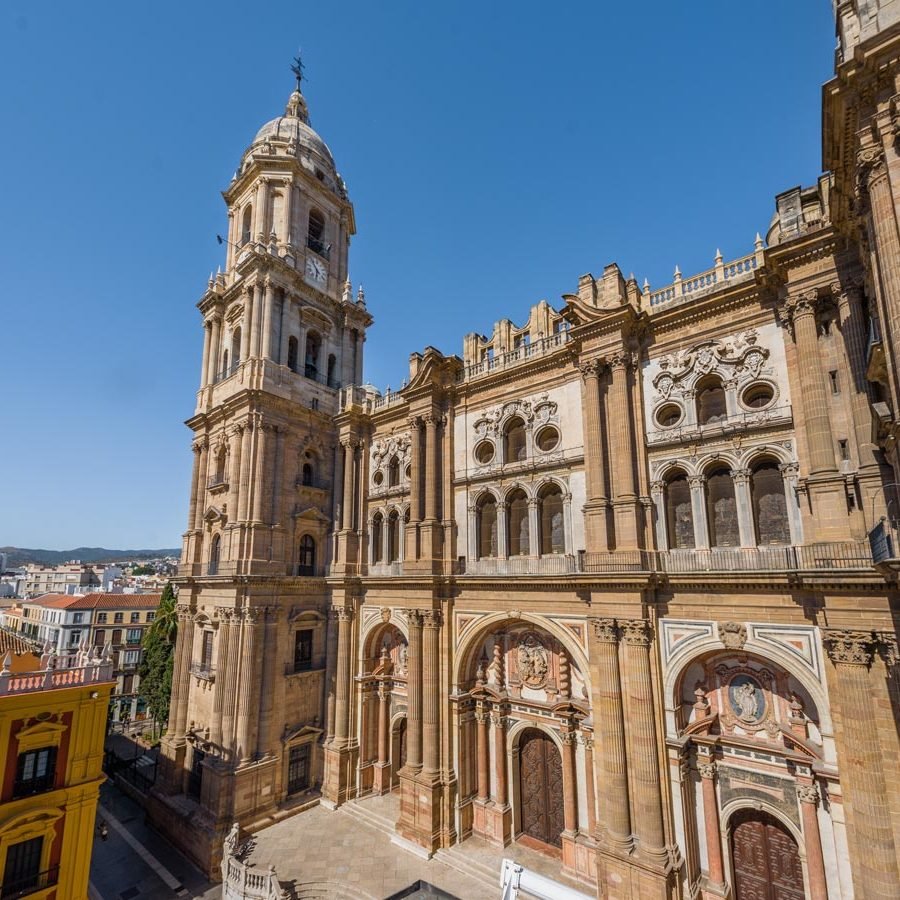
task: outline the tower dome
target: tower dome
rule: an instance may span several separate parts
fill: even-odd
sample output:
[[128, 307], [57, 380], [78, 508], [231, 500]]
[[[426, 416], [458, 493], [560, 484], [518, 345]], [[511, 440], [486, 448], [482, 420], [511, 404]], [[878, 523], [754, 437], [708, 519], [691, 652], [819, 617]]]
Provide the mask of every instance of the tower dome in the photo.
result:
[[257, 157], [292, 156], [315, 177], [343, 197], [346, 197], [346, 188], [336, 169], [332, 154], [326, 143], [310, 125], [307, 103], [298, 86], [290, 95], [284, 114], [270, 120], [259, 129], [250, 146], [244, 153], [238, 175]]

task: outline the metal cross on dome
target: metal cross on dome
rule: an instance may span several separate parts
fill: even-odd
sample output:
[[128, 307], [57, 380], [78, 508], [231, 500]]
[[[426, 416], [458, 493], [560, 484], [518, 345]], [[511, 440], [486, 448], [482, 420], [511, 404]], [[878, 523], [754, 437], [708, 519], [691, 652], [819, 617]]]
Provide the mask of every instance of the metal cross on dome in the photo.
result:
[[297, 86], [297, 90], [299, 91], [301, 87], [301, 82], [303, 79], [304, 65], [300, 54], [298, 50], [298, 55], [293, 59], [293, 63], [290, 68], [296, 78]]

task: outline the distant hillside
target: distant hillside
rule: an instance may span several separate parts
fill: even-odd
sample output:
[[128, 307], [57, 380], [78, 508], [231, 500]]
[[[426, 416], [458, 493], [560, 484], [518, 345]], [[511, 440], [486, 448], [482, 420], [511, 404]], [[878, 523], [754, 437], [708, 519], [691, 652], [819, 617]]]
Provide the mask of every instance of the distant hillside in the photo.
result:
[[168, 556], [180, 557], [181, 549], [163, 549], [119, 550], [83, 547], [63, 551], [9, 547], [0, 547], [0, 553], [8, 553], [8, 567], [16, 567], [31, 563], [51, 565], [58, 565], [71, 560], [79, 560], [84, 563], [116, 562], [123, 560], [149, 559]]

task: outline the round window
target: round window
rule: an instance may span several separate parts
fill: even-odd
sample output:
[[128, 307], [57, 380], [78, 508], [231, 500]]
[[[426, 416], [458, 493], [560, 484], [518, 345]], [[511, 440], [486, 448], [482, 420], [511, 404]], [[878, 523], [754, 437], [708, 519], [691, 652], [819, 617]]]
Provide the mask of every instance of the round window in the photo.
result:
[[384, 474], [380, 471], [376, 471], [373, 476], [373, 482], [376, 487], [381, 486], [384, 480]]
[[486, 440], [479, 443], [475, 449], [475, 459], [481, 464], [487, 464], [494, 458], [495, 452], [493, 444], [489, 441]]
[[554, 449], [558, 446], [560, 439], [560, 435], [556, 428], [549, 426], [539, 431], [536, 437], [536, 442], [539, 449], [543, 452], [548, 452]]
[[745, 407], [752, 409], [760, 409], [769, 405], [774, 400], [774, 389], [770, 384], [763, 383], [752, 385], [745, 390], [742, 396], [742, 402]]
[[678, 405], [671, 403], [665, 405], [658, 410], [656, 414], [656, 419], [658, 424], [663, 427], [672, 427], [676, 425], [681, 421], [682, 415], [682, 410]]

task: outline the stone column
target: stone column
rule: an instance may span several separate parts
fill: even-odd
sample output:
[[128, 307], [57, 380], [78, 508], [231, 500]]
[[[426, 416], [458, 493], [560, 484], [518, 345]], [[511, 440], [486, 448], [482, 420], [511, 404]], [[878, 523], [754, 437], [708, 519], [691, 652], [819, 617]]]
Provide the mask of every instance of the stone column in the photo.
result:
[[599, 676], [598, 683], [595, 687], [595, 727], [600, 739], [602, 783], [599, 834], [609, 843], [624, 849], [631, 846], [631, 821], [624, 725], [622, 691], [618, 650], [619, 630], [615, 619], [601, 618], [593, 621]]
[[195, 530], [200, 531], [203, 527], [203, 518], [206, 504], [205, 501], [207, 491], [209, 452], [209, 440], [205, 436], [198, 441], [200, 450], [199, 471], [199, 482], [194, 505], [195, 515], [193, 526]]
[[250, 761], [255, 756], [256, 745], [258, 680], [259, 660], [256, 644], [256, 634], [260, 613], [256, 608], [243, 609], [241, 659], [237, 713], [237, 756], [241, 762]]
[[408, 645], [407, 693], [408, 697], [407, 718], [407, 756], [406, 767], [411, 770], [419, 770], [422, 766], [422, 636], [423, 617], [418, 609], [407, 609], [406, 613], [409, 634]]
[[355, 442], [349, 439], [343, 441], [344, 453], [343, 481], [342, 530], [351, 531], [353, 527], [353, 518], [355, 469]]
[[654, 714], [653, 687], [650, 662], [651, 626], [645, 619], [622, 621], [629, 703], [629, 723], [631, 734], [631, 770], [636, 811], [633, 821], [635, 836], [641, 852], [662, 865], [666, 859], [665, 840], [656, 727]]
[[390, 683], [386, 681], [379, 682], [378, 691], [379, 706], [378, 713], [378, 765], [387, 765], [390, 760]]
[[411, 417], [408, 421], [410, 432], [410, 482], [409, 527], [405, 529], [404, 539], [406, 543], [403, 559], [411, 561], [418, 559], [419, 552], [418, 543], [419, 526], [422, 516], [421, 507], [422, 503], [421, 496], [422, 475], [421, 470], [421, 439], [422, 419], [418, 417]]
[[750, 480], [751, 474], [749, 469], [737, 469], [730, 472], [734, 486], [738, 520], [740, 544], [742, 548], [757, 547], [755, 532], [750, 487]]
[[[720, 822], [715, 784], [716, 772], [715, 761], [707, 760], [698, 763], [698, 770], [701, 777], [702, 800], [708, 863], [707, 876], [711, 885], [718, 889], [724, 888], [724, 864], [722, 852]], [[813, 893], [814, 897], [821, 895]]]
[[273, 343], [274, 293], [274, 286], [271, 280], [267, 280], [265, 284], [265, 290], [263, 304], [263, 323], [262, 330], [263, 334], [262, 353], [263, 357], [270, 360], [274, 357], [272, 351]]
[[480, 704], [475, 714], [476, 724], [476, 751], [477, 773], [477, 800], [486, 803], [490, 798], [489, 758], [488, 713], [484, 711]]
[[423, 668], [422, 672], [423, 690], [423, 770], [427, 775], [438, 776], [440, 765], [440, 634], [442, 618], [440, 611], [430, 610], [423, 615], [424, 632], [423, 637]]
[[336, 607], [335, 612], [338, 623], [338, 640], [335, 693], [335, 704], [334, 743], [337, 749], [341, 749], [347, 744], [349, 737], [349, 715], [351, 684], [351, 629], [353, 613], [349, 607]]
[[231, 610], [221, 610], [219, 616], [218, 637], [212, 718], [210, 732], [210, 741], [219, 751], [223, 757], [223, 717], [224, 689], [223, 678], [227, 672], [229, 647], [231, 633], [230, 624]]
[[219, 361], [221, 358], [221, 317], [216, 313], [212, 319], [211, 342], [211, 348], [209, 358], [209, 373], [208, 384], [213, 384], [219, 380], [221, 374], [219, 366]]
[[235, 719], [240, 662], [241, 621], [238, 612], [233, 609], [222, 610], [223, 623], [220, 627], [220, 641], [227, 630], [227, 654], [217, 673], [216, 691], [222, 693], [222, 739], [223, 755], [233, 759], [234, 751], [235, 729]]
[[227, 514], [229, 524], [234, 523], [237, 518], [237, 513], [239, 490], [243, 425], [239, 424], [230, 429], [228, 487]]
[[264, 521], [266, 493], [263, 489], [268, 481], [266, 477], [268, 457], [268, 437], [271, 427], [264, 423], [260, 423], [256, 429], [257, 437], [257, 448], [255, 464], [252, 510], [252, 520], [259, 523]]
[[499, 707], [495, 706], [494, 711], [491, 715], [491, 722], [494, 729], [495, 771], [496, 789], [495, 802], [497, 806], [502, 808], [506, 806], [508, 802], [506, 743], [506, 722]]
[[810, 896], [826, 898], [828, 894], [828, 886], [817, 814], [817, 807], [819, 799], [819, 792], [816, 784], [806, 784], [797, 786], [797, 795], [800, 803]]
[[257, 186], [257, 195], [255, 207], [255, 220], [257, 241], [268, 241], [268, 235], [266, 234], [267, 200], [268, 184], [266, 178], [261, 178]]
[[283, 210], [284, 217], [282, 242], [291, 247], [293, 243], [292, 226], [292, 214], [293, 186], [290, 180], [288, 179], [283, 182], [284, 205]]
[[529, 544], [529, 556], [537, 557], [541, 555], [541, 541], [539, 511], [540, 511], [540, 501], [531, 498], [528, 502]]
[[252, 420], [248, 420], [242, 424], [241, 449], [240, 458], [241, 462], [239, 484], [237, 510], [237, 520], [242, 521], [247, 521], [249, 514], [250, 477], [251, 451], [251, 444], [253, 428]]
[[434, 415], [426, 415], [425, 420], [426, 443], [425, 458], [425, 521], [430, 522], [437, 520], [437, 496], [439, 463], [437, 433], [438, 420]]
[[253, 355], [258, 358], [262, 353], [262, 320], [263, 298], [264, 288], [262, 284], [257, 283], [247, 289], [252, 293], [256, 292], [252, 305], [252, 310], [253, 314], [252, 325]]
[[209, 370], [209, 360], [211, 349], [211, 325], [209, 321], [204, 321], [204, 332], [203, 351], [200, 382], [200, 388], [203, 389], [210, 383]]
[[190, 606], [186, 604], [177, 604], [178, 623], [174, 659], [170, 705], [169, 730], [176, 740], [183, 739], [186, 729], [189, 701], [190, 681], [190, 669], [193, 639], [193, 618]]
[[606, 367], [600, 360], [592, 360], [581, 364], [580, 368], [584, 385], [583, 396], [586, 493], [587, 501], [584, 508], [586, 532], [586, 551], [607, 551], [609, 547], [607, 515], [608, 499], [606, 495], [606, 479], [604, 467], [603, 436], [601, 430], [601, 419], [603, 415], [599, 379]]
[[577, 775], [575, 749], [577, 736], [575, 731], [569, 730], [561, 734], [563, 747], [562, 754], [564, 825], [565, 831], [574, 835], [577, 830]]
[[584, 747], [584, 759], [587, 817], [587, 835], [594, 836], [596, 827], [596, 797], [593, 752], [593, 738], [590, 732], [581, 731], [581, 741]]
[[792, 323], [797, 351], [799, 373], [811, 475], [837, 473], [827, 395], [820, 362], [816, 321], [816, 309], [817, 297], [814, 292], [792, 296], [786, 304], [786, 311]]
[[632, 430], [632, 411], [630, 378], [633, 365], [631, 353], [623, 352], [615, 356], [610, 363], [612, 376], [610, 386], [608, 418], [610, 433], [610, 458], [612, 462], [615, 529], [615, 549], [635, 549], [639, 544], [638, 509], [634, 470], [635, 464], [634, 440]]
[[496, 504], [497, 516], [497, 559], [507, 559], [509, 555], [508, 524], [508, 506], [506, 502], [501, 500]]
[[690, 476], [688, 480], [691, 494], [691, 500], [695, 542], [695, 549], [710, 549], [710, 538], [706, 512], [706, 499], [705, 488], [707, 478], [702, 475], [697, 476]]
[[254, 338], [252, 326], [253, 320], [253, 288], [251, 286], [244, 289], [243, 327], [242, 330], [242, 352], [243, 358], [247, 359], [254, 354], [253, 341]]
[[799, 545], [803, 543], [802, 534], [802, 523], [797, 498], [797, 489], [799, 470], [798, 463], [783, 463], [779, 467], [783, 480], [791, 543], [793, 545]]
[[200, 467], [202, 451], [202, 441], [197, 441], [192, 444], [192, 451], [194, 454], [194, 460], [192, 470], [191, 490], [190, 499], [188, 521], [188, 530], [196, 529], [197, 510], [199, 495]]
[[842, 782], [846, 779], [847, 794], [853, 811], [852, 826], [856, 836], [857, 858], [854, 879], [857, 894], [867, 899], [896, 897], [897, 886], [900, 881], [890, 811], [887, 800], [888, 791], [871, 690], [869, 670], [873, 657], [875, 642], [871, 631], [829, 630], [824, 632], [824, 641], [829, 657], [834, 665], [839, 707], [842, 714], [846, 748], [840, 761]]
[[665, 503], [665, 482], [658, 480], [652, 482], [650, 488], [652, 501], [654, 506], [656, 519], [655, 524], [656, 543], [657, 549], [663, 551], [671, 549], [672, 537], [668, 533], [668, 526]]

